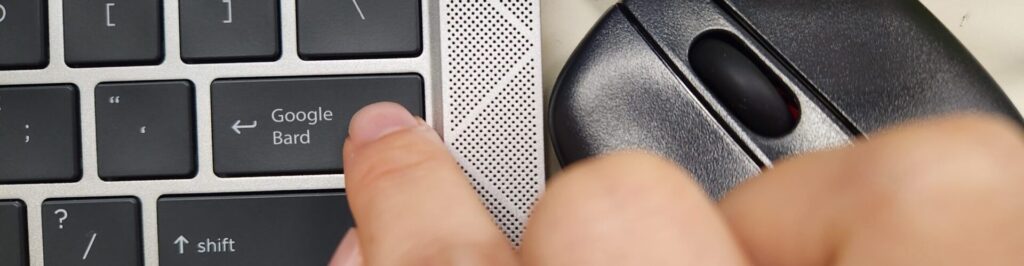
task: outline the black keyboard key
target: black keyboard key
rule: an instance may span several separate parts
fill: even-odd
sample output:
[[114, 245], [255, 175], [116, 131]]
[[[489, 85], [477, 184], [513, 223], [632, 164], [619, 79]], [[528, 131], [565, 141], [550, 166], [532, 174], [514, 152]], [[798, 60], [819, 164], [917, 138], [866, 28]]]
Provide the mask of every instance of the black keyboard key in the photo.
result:
[[26, 222], [26, 217], [24, 204], [19, 201], [0, 201], [0, 261], [2, 265], [23, 266], [28, 266], [28, 256]]
[[95, 93], [96, 127], [98, 170], [99, 176], [106, 180], [127, 180], [169, 178], [188, 178], [195, 175], [197, 167], [194, 92], [191, 81], [160, 81], [154, 82], [120, 83], [104, 83], [97, 86]]
[[415, 56], [421, 53], [421, 31], [420, 0], [297, 0], [298, 41], [300, 57], [307, 60], [383, 57]]
[[347, 135], [349, 120], [354, 113], [364, 106], [381, 101], [392, 101], [403, 105], [415, 115], [424, 116], [424, 96], [422, 79], [418, 74], [406, 75], [282, 78], [237, 80], [216, 80], [212, 86], [214, 172], [220, 176], [252, 176], [286, 174], [313, 174], [342, 173], [341, 153], [343, 141]]
[[0, 69], [10, 69], [43, 68], [48, 62], [48, 50], [46, 5], [45, 0], [0, 0]]
[[158, 234], [160, 266], [241, 265], [255, 266], [270, 265], [322, 266], [326, 265], [345, 232], [354, 225], [345, 196], [341, 193], [323, 192], [300, 194], [224, 196], [175, 197], [161, 198], [158, 202]]
[[47, 265], [126, 265], [142, 265], [142, 246], [140, 230], [140, 213], [138, 200], [134, 198], [109, 198], [99, 199], [47, 200], [42, 204], [43, 256]]
[[182, 60], [188, 63], [206, 63], [268, 61], [276, 60], [281, 54], [279, 15], [279, 0], [180, 0], [179, 5], [181, 28], [181, 52]]
[[63, 12], [65, 47], [65, 61], [69, 66], [78, 67], [157, 64], [163, 59], [162, 1], [158, 0], [63, 0]]
[[75, 181], [81, 177], [81, 159], [79, 129], [78, 95], [77, 88], [72, 85], [46, 85], [44, 86], [28, 86], [0, 87], [0, 183], [52, 182], [57, 181]]

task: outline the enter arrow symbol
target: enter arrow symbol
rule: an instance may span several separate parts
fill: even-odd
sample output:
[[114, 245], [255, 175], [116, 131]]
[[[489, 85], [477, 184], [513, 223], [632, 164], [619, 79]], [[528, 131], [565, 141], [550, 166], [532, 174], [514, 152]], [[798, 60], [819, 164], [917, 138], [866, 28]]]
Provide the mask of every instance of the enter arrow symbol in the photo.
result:
[[240, 120], [236, 120], [236, 121], [232, 127], [232, 128], [236, 133], [240, 135], [242, 134], [240, 130], [241, 129], [249, 129], [256, 128], [257, 126], [257, 121], [254, 120], [252, 124], [250, 125], [240, 125], [241, 121]]
[[183, 254], [184, 252], [184, 245], [189, 243], [189, 242], [183, 235], [179, 235], [179, 237], [173, 242], [174, 244], [179, 246], [179, 254]]

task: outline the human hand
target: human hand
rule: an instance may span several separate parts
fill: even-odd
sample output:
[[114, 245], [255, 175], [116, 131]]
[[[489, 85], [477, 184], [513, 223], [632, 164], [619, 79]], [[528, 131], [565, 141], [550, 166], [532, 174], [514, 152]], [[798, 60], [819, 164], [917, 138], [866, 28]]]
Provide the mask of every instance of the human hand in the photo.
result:
[[665, 265], [1024, 265], [1024, 138], [1018, 126], [1004, 120], [979, 116], [963, 116], [918, 122], [895, 128], [846, 148], [812, 153], [778, 162], [776, 166], [738, 186], [719, 203], [711, 202], [687, 173], [671, 162], [643, 152], [624, 152], [590, 159], [567, 168], [549, 183], [547, 190], [535, 207], [518, 251], [506, 241], [436, 132], [396, 104], [380, 103], [364, 108], [353, 117], [344, 153], [347, 189], [350, 206], [359, 227], [347, 234], [330, 265]]

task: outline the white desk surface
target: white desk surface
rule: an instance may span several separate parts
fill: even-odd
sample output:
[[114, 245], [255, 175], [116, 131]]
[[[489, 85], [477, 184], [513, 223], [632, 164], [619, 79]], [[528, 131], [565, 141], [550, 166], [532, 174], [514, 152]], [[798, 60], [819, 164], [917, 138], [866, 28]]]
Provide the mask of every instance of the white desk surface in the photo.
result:
[[[921, 0], [925, 5], [953, 32], [996, 80], [1020, 110], [1024, 110], [1024, 15], [1024, 0]], [[613, 0], [542, 0], [543, 59], [545, 94], [548, 94], [562, 66], [579, 41], [602, 14], [617, 1]]]

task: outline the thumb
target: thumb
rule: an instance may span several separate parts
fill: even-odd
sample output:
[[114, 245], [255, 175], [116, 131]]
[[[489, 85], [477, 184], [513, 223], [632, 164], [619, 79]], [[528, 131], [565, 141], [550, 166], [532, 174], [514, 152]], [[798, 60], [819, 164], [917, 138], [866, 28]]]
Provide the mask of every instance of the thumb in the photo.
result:
[[349, 135], [344, 148], [344, 165], [347, 191], [350, 206], [356, 221], [360, 248], [364, 261], [369, 265], [508, 265], [516, 263], [513, 249], [495, 224], [467, 179], [435, 131], [420, 119], [414, 117], [400, 105], [392, 103], [377, 103], [366, 107], [355, 114], [350, 122]]

